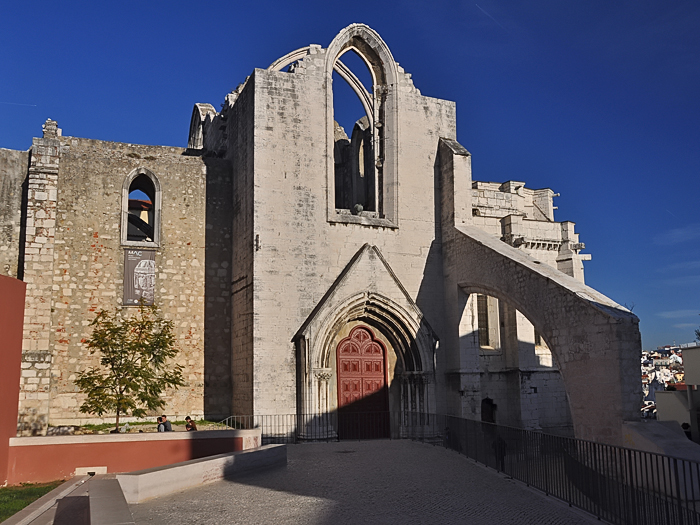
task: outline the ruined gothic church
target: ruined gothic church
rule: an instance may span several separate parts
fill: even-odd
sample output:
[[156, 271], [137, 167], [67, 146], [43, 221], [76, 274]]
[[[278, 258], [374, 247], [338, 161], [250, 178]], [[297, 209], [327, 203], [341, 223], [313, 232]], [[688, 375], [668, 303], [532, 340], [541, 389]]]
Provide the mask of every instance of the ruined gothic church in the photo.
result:
[[[88, 417], [78, 412], [82, 398], [73, 381], [78, 371], [95, 362], [83, 342], [90, 332], [89, 323], [99, 309], [132, 308], [141, 301], [157, 305], [174, 324], [188, 386], [168, 392], [166, 412], [178, 418], [188, 414], [214, 420], [234, 414], [296, 414], [300, 425], [319, 415], [364, 412], [388, 415], [384, 434], [396, 433], [395, 416], [410, 412], [442, 413], [620, 443], [622, 421], [636, 418], [639, 399], [638, 357], [641, 346], [636, 316], [584, 284], [582, 244], [571, 222], [555, 222], [552, 190], [527, 188], [524, 181], [480, 182], [472, 179], [470, 153], [456, 141], [455, 103], [422, 95], [376, 31], [355, 23], [342, 30], [328, 46], [311, 45], [289, 53], [265, 69], [257, 69], [225, 99], [219, 112], [211, 104], [194, 104], [187, 148], [127, 144], [64, 136], [55, 121], [48, 120], [28, 151], [0, 150], [0, 272], [27, 282], [19, 427], [21, 434], [44, 434], [49, 425], [78, 424]], [[343, 129], [334, 119], [334, 86], [347, 82], [365, 110], [351, 129]], [[370, 73], [371, 86], [343, 62], [347, 53], [359, 57]], [[337, 418], [328, 420], [327, 435], [336, 433]]]

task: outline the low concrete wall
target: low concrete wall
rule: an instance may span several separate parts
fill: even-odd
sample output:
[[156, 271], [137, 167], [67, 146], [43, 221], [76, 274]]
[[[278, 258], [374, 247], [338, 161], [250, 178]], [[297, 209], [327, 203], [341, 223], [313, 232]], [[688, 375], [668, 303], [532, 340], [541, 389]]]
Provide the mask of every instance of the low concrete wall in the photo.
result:
[[687, 391], [659, 391], [655, 392], [657, 421], [676, 421], [680, 424], [686, 423], [691, 424], [690, 412], [688, 406], [688, 396]]
[[125, 498], [128, 503], [140, 503], [152, 498], [160, 497], [187, 489], [228, 478], [242, 472], [273, 466], [282, 466], [287, 464], [287, 452], [286, 445], [268, 445], [257, 449], [241, 451], [202, 459], [194, 460], [175, 465], [118, 475], [117, 478], [121, 486]]
[[261, 445], [261, 430], [257, 428], [250, 430], [232, 430], [209, 431], [94, 435], [33, 437], [11, 438], [9, 444], [8, 483], [12, 485], [27, 482], [44, 482], [72, 477], [78, 468], [83, 472], [128, 472], [173, 464], [219, 454], [256, 448]]
[[[31, 503], [21, 510], [6, 520], [2, 522], [2, 525], [29, 525], [33, 523], [36, 525], [51, 523], [48, 519], [44, 520], [39, 517], [51, 511], [58, 501], [66, 497], [73, 497], [84, 492], [88, 482], [91, 476], [78, 476], [71, 481], [63, 483], [48, 493]], [[81, 524], [76, 519], [76, 525]]]
[[672, 421], [643, 420], [636, 422], [623, 422], [624, 447], [660, 454], [696, 462], [700, 462], [700, 445], [688, 439], [678, 422]]

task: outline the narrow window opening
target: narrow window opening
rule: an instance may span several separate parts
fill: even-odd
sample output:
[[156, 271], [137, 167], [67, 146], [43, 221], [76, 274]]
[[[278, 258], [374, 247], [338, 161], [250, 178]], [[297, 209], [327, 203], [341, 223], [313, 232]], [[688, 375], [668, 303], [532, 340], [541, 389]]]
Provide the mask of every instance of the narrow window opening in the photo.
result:
[[141, 174], [133, 180], [129, 188], [128, 199], [128, 214], [127, 241], [146, 242], [154, 242], [154, 218], [155, 188], [152, 181], [147, 175]]
[[488, 306], [488, 297], [484, 295], [477, 295], [477, 316], [478, 328], [479, 346], [484, 347], [490, 347], [489, 325]]

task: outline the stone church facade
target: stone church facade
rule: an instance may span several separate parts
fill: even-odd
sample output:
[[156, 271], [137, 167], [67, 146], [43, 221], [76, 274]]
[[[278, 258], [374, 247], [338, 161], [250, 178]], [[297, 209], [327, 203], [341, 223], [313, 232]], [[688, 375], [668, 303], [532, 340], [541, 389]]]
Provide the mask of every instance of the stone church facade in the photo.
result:
[[[56, 122], [49, 120], [29, 151], [0, 150], [0, 271], [27, 282], [19, 430], [25, 434], [45, 434], [48, 425], [73, 424], [87, 420], [78, 410], [82, 398], [73, 382], [76, 373], [95, 361], [84, 344], [96, 311], [120, 307], [128, 313], [139, 300], [155, 303], [174, 324], [187, 386], [167, 394], [166, 413], [218, 419], [234, 414], [298, 414], [302, 420], [330, 413], [359, 412], [389, 413], [438, 412], [620, 443], [622, 421], [636, 419], [641, 389], [637, 372], [640, 338], [636, 316], [584, 284], [582, 248], [572, 222], [555, 222], [552, 190], [527, 188], [523, 181], [473, 182], [470, 153], [456, 141], [455, 103], [422, 95], [376, 32], [358, 23], [342, 30], [326, 49], [316, 44], [289, 53], [265, 69], [257, 69], [216, 109], [210, 104], [194, 105], [187, 148], [134, 145], [63, 136]], [[334, 119], [334, 79], [349, 83], [365, 110], [348, 134]], [[362, 82], [341, 57], [352, 52], [367, 65], [372, 85]]]

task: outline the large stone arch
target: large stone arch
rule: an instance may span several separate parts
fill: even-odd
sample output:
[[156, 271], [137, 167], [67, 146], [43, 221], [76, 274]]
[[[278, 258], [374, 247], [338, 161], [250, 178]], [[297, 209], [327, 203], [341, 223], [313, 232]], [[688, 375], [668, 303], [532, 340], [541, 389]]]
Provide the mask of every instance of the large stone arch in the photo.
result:
[[[549, 335], [543, 326], [534, 321], [530, 312], [532, 305], [527, 303], [521, 304], [518, 297], [512, 297], [503, 294], [501, 290], [492, 287], [482, 282], [477, 282], [473, 279], [477, 277], [472, 277], [471, 279], [458, 282], [458, 289], [467, 295], [481, 294], [493, 297], [506, 303], [522, 313], [532, 324], [544, 340], [547, 345], [551, 350]], [[552, 357], [556, 360], [559, 368], [558, 358], [558, 354], [553, 353]]]
[[[293, 337], [296, 349], [297, 367], [297, 413], [312, 422], [314, 415], [334, 412], [336, 408], [334, 384], [336, 380], [335, 351], [337, 345], [352, 327], [360, 323], [367, 325], [379, 335], [389, 350], [397, 356], [390, 378], [394, 378], [389, 387], [391, 402], [390, 411], [394, 412], [410, 410], [432, 412], [436, 409], [435, 398], [435, 355], [438, 338], [376, 246], [364, 245], [349, 262], [333, 284]], [[372, 275], [372, 288], [368, 290], [368, 275]]]
[[597, 291], [551, 267], [547, 266], [497, 238], [471, 225], [471, 167], [469, 153], [454, 141], [442, 139], [440, 144], [441, 204], [444, 265], [449, 333], [447, 345], [454, 344], [458, 329], [456, 317], [458, 289], [480, 289], [508, 301], [523, 313], [543, 335], [556, 359], [566, 386], [576, 437], [622, 445], [623, 421], [638, 420], [641, 385], [638, 369], [641, 343], [637, 316]]
[[379, 329], [390, 341], [404, 370], [411, 372], [423, 372], [431, 369], [432, 355], [434, 348], [434, 337], [425, 323], [388, 298], [381, 294], [370, 292], [362, 292], [346, 299], [336, 311], [328, 315], [311, 350], [311, 362], [320, 369], [328, 366], [333, 349], [332, 341], [344, 323], [360, 320]]
[[[338, 67], [338, 60], [346, 51], [354, 50], [366, 64], [372, 75], [374, 83], [374, 91], [371, 95], [371, 105], [364, 101], [362, 95], [358, 93], [366, 109], [370, 111], [369, 119], [375, 146], [376, 167], [382, 172], [377, 178], [381, 183], [377, 190], [379, 205], [379, 218], [388, 220], [391, 225], [398, 225], [398, 96], [397, 85], [399, 76], [398, 67], [387, 45], [375, 31], [363, 24], [353, 24], [340, 31], [325, 51], [326, 99], [326, 123], [327, 149], [326, 158], [328, 219], [336, 220], [334, 166], [334, 130], [332, 76], [333, 71], [338, 70], [342, 74], [343, 67]], [[356, 92], [361, 90], [348, 81]]]
[[337, 304], [329, 304], [327, 308], [321, 308], [314, 317], [295, 337], [297, 353], [297, 386], [298, 398], [297, 411], [300, 416], [308, 416], [309, 423], [320, 414], [333, 413], [337, 410], [335, 351], [341, 340], [358, 324], [368, 325], [381, 339], [389, 351], [396, 355], [396, 363], [387, 357], [392, 368], [389, 372], [390, 412], [395, 413], [411, 411], [435, 412], [434, 374], [434, 364], [437, 339], [434, 332], [417, 310], [411, 311], [383, 294], [371, 292], [360, 292], [347, 297]]
[[[356, 94], [362, 103], [368, 118], [371, 119], [373, 114], [373, 98], [361, 82], [348, 67], [337, 58], [334, 65], [334, 71], [338, 73], [348, 84]], [[305, 58], [310, 52], [311, 46], [307, 46], [291, 52], [272, 63], [267, 69], [271, 71], [281, 71], [285, 68]]]

